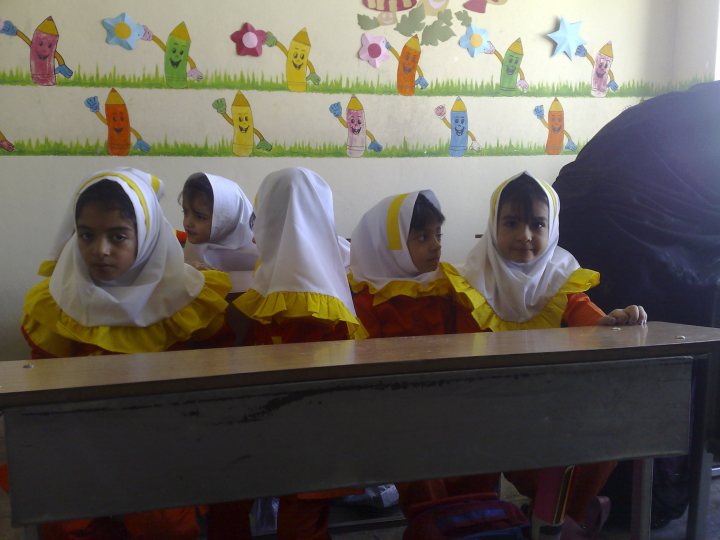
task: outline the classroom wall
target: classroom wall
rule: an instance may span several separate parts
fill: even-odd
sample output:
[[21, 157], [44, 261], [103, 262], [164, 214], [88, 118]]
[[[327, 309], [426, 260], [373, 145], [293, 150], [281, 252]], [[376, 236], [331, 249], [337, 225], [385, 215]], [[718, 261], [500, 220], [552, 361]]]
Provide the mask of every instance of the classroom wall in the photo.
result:
[[[712, 76], [716, 52], [718, 11], [717, 0], [607, 0], [508, 0], [504, 5], [488, 5], [485, 13], [470, 12], [474, 24], [485, 27], [502, 53], [519, 34], [525, 50], [522, 66], [530, 87], [527, 93], [500, 95], [495, 88], [501, 64], [491, 55], [472, 57], [457, 44], [465, 29], [453, 18], [454, 37], [435, 46], [423, 46], [421, 65], [430, 86], [410, 97], [392, 91], [398, 63], [392, 58], [376, 69], [357, 58], [362, 33], [356, 16], [370, 14], [361, 1], [271, 0], [261, 3], [215, 0], [198, 9], [196, 2], [138, 1], [116, 3], [4, 0], [0, 15], [28, 34], [46, 17], [52, 14], [61, 34], [58, 49], [68, 66], [88, 79], [60, 79], [54, 87], [37, 86], [29, 80], [28, 47], [16, 37], [0, 34], [0, 130], [15, 147], [15, 152], [0, 151], [0, 247], [3, 277], [0, 287], [0, 360], [25, 358], [28, 352], [18, 332], [24, 293], [37, 279], [37, 264], [46, 257], [56, 227], [79, 180], [96, 170], [122, 164], [152, 171], [166, 182], [165, 210], [170, 221], [180, 228], [182, 215], [175, 199], [187, 175], [204, 170], [236, 180], [252, 199], [264, 175], [279, 168], [300, 165], [318, 170], [333, 187], [338, 234], [349, 236], [361, 213], [385, 195], [423, 188], [436, 191], [448, 219], [444, 231], [444, 257], [459, 263], [486, 226], [488, 194], [505, 178], [523, 169], [550, 181], [594, 133], [623, 110], [646, 98], [648, 84], [658, 92]], [[237, 80], [227, 87], [188, 82], [188, 89], [124, 85], [122, 77], [162, 71], [162, 53], [150, 42], [140, 42], [132, 51], [107, 43], [101, 20], [124, 12], [156, 30], [163, 41], [176, 23], [184, 19], [192, 35], [191, 54], [203, 72], [252, 75], [280, 81], [280, 89], [257, 88]], [[284, 89], [284, 59], [277, 49], [264, 48], [260, 57], [238, 56], [228, 36], [245, 22], [273, 31], [285, 44], [304, 25], [312, 38], [312, 60], [322, 80], [319, 87], [300, 93]], [[552, 55], [555, 43], [546, 36], [557, 29], [560, 16], [571, 22], [582, 21], [582, 34], [592, 55], [609, 39], [616, 50], [613, 70], [620, 86], [619, 94], [597, 99], [588, 94], [590, 67], [586, 59]], [[134, 128], [150, 146], [150, 151], [132, 150], [128, 157], [108, 155], [106, 128], [83, 104], [86, 98], [97, 94], [101, 107], [112, 85], [126, 100]], [[210, 106], [215, 99], [225, 97], [229, 109], [238, 88], [250, 101], [257, 127], [274, 147], [269, 151], [254, 149], [248, 158], [232, 154], [232, 127]], [[469, 126], [480, 144], [456, 158], [448, 155], [449, 131], [433, 112], [441, 104], [449, 111], [458, 94], [439, 91], [440, 83], [464, 78], [486, 85], [461, 96], [467, 107]], [[361, 158], [345, 156], [345, 132], [328, 108], [339, 101], [344, 112], [353, 92], [364, 103], [368, 127], [383, 146], [381, 153], [367, 149]], [[550, 88], [558, 89], [565, 113], [565, 127], [578, 148], [547, 156], [545, 149], [546, 130], [534, 113], [535, 106], [544, 106], [545, 119], [554, 96]], [[367, 31], [384, 37], [399, 49], [405, 40], [392, 26]], [[334, 90], [321, 86], [332, 76], [351, 82]], [[378, 85], [375, 92], [352, 86], [357, 79]], [[454, 13], [463, 11], [463, 0], [449, 0]]]

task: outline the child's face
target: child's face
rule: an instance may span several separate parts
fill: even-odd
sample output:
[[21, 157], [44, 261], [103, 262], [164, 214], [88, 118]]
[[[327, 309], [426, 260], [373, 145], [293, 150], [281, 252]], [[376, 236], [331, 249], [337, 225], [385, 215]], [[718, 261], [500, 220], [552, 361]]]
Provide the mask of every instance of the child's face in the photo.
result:
[[193, 244], [201, 244], [209, 241], [211, 236], [212, 220], [212, 208], [208, 201], [203, 197], [196, 197], [190, 201], [183, 198], [182, 207], [184, 216], [183, 221], [183, 226], [188, 236], [188, 241]]
[[103, 206], [96, 203], [88, 203], [82, 209], [77, 218], [76, 225], [79, 249], [82, 257], [88, 268], [91, 278], [96, 281], [111, 281], [120, 277], [132, 266], [136, 259], [138, 246], [136, 228], [132, 220], [122, 215], [119, 210], [108, 210]]
[[406, 244], [413, 263], [417, 269], [419, 273], [425, 273], [437, 270], [441, 254], [441, 226], [437, 221], [422, 229], [411, 229], [408, 236]]
[[528, 263], [543, 253], [548, 243], [548, 234], [549, 212], [548, 205], [539, 200], [534, 200], [532, 207], [532, 213], [528, 224], [525, 220], [523, 209], [517, 204], [511, 202], [502, 204], [497, 221], [497, 248], [500, 254], [504, 259], [518, 263]]

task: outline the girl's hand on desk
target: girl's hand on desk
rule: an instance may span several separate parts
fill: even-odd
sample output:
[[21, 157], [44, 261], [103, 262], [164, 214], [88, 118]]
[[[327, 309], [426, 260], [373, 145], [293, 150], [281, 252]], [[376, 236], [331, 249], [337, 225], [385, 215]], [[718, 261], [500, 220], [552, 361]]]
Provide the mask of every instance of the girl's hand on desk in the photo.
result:
[[597, 324], [605, 326], [634, 325], [644, 325], [647, 321], [647, 315], [643, 307], [638, 305], [630, 305], [623, 309], [615, 309], [600, 319]]

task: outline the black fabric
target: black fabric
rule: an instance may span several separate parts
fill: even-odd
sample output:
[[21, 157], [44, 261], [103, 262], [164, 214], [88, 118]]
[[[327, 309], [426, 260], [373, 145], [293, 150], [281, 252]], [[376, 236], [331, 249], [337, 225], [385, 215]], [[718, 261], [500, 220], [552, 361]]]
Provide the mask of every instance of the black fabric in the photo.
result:
[[[575, 161], [564, 167], [554, 185], [560, 197], [560, 244], [571, 252], [583, 266], [601, 272], [601, 284], [590, 292], [593, 301], [606, 310], [641, 303], [646, 309], [649, 319], [709, 326], [718, 324], [718, 281], [720, 277], [720, 82], [697, 85], [688, 91], [662, 95], [627, 109], [603, 128], [582, 150]], [[688, 478], [686, 457], [654, 460], [652, 527], [658, 528], [683, 515], [688, 501]], [[604, 490], [614, 501], [611, 521], [628, 523], [631, 470], [627, 463], [617, 468]]]
[[606, 310], [634, 303], [645, 306], [650, 319], [690, 324], [711, 325], [716, 284], [720, 275], [720, 81], [698, 85], [687, 91], [661, 95], [629, 108], [605, 126], [582, 150], [575, 161], [563, 167], [554, 185], [560, 197], [560, 245], [569, 250], [583, 266], [601, 272], [601, 285], [591, 291], [592, 300]]

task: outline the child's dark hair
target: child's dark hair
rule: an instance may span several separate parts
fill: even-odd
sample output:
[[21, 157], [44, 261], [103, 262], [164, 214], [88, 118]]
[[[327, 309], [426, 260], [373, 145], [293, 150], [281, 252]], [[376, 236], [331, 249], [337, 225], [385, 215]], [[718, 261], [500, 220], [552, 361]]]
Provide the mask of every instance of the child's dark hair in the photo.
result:
[[81, 212], [85, 206], [91, 203], [100, 205], [106, 212], [118, 210], [122, 217], [131, 220], [136, 227], [136, 216], [132, 202], [127, 194], [118, 183], [108, 179], [103, 179], [84, 190], [78, 198], [75, 208], [75, 221], [79, 218]]
[[503, 190], [500, 196], [498, 207], [498, 213], [505, 203], [517, 205], [522, 212], [522, 216], [527, 223], [532, 216], [534, 201], [540, 201], [549, 207], [549, 201], [545, 192], [536, 180], [526, 174], [522, 174], [517, 178], [509, 182]]
[[434, 223], [442, 224], [445, 220], [445, 218], [441, 211], [433, 205], [427, 197], [420, 193], [417, 197], [414, 207], [410, 225], [410, 230], [421, 230]]
[[198, 199], [201, 199], [208, 204], [212, 211], [214, 204], [214, 194], [209, 180], [205, 173], [194, 173], [188, 177], [184, 184], [183, 189], [178, 198], [178, 202], [182, 205], [183, 201], [190, 203]]

